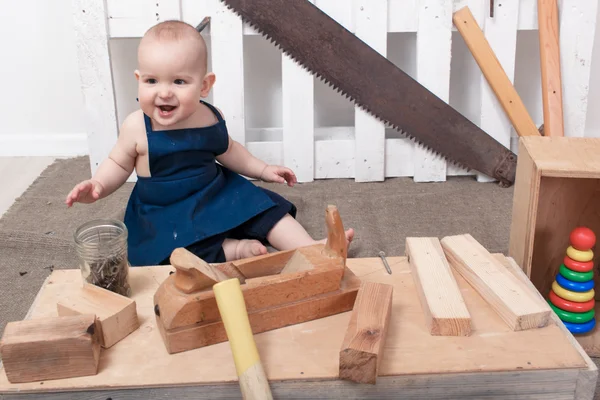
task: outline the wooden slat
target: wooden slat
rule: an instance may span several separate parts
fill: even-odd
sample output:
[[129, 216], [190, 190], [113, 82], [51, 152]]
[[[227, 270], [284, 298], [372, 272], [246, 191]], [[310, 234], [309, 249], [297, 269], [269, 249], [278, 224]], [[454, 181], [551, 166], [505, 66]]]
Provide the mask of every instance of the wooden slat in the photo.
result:
[[111, 60], [108, 45], [108, 33], [106, 23], [106, 14], [105, 3], [92, 0], [82, 0], [73, 5], [75, 43], [77, 51], [78, 68], [85, 113], [85, 123], [87, 134], [91, 174], [95, 173], [100, 163], [107, 158], [118, 137], [118, 126], [116, 112], [115, 93], [113, 87], [113, 76], [111, 68]]
[[405, 246], [413, 279], [420, 300], [427, 325], [431, 335], [450, 336], [469, 336], [471, 332], [471, 317], [438, 238], [434, 237], [407, 237]]
[[310, 73], [285, 54], [282, 54], [282, 103], [283, 125], [283, 164], [294, 171], [299, 182], [310, 182], [314, 180], [315, 151], [314, 146], [314, 78]]
[[547, 303], [542, 302], [529, 291], [511, 274], [478, 242], [469, 234], [447, 236], [440, 240], [446, 256], [453, 268], [459, 272], [491, 306], [513, 331], [541, 328], [547, 325], [552, 312]]
[[213, 99], [214, 105], [223, 111], [230, 136], [244, 146], [246, 145], [244, 100], [245, 96], [244, 87], [243, 36], [241, 19], [218, 0], [212, 0], [218, 2], [210, 22], [211, 30], [212, 69], [218, 75], [213, 90]]
[[106, 0], [107, 13], [110, 36], [122, 38], [135, 37], [141, 37], [147, 29], [159, 22], [169, 20], [180, 20], [181, 16], [179, 0], [157, 0], [153, 1], [141, 0]]
[[392, 309], [393, 285], [373, 282], [362, 282], [358, 292], [340, 351], [339, 372], [340, 379], [361, 383], [375, 384], [379, 373], [379, 368], [384, 357], [384, 347], [388, 330]]
[[354, 140], [318, 140], [315, 144], [315, 179], [340, 178], [355, 178], [355, 165], [354, 161], [355, 153], [355, 144]]
[[544, 127], [544, 136], [564, 136], [561, 69], [560, 68], [558, 7], [557, 0], [538, 0], [538, 15], [540, 58], [541, 70], [543, 111]]
[[[385, 125], [367, 112], [356, 106], [355, 113], [355, 178], [356, 182], [379, 181], [384, 181], [385, 151]], [[353, 2], [354, 11], [355, 31], [356, 36], [385, 57], [387, 53], [387, 29], [388, 13], [387, 0], [361, 0]]]
[[515, 129], [520, 136], [540, 136], [538, 131], [522, 101], [503, 69], [486, 39], [481, 29], [474, 19], [474, 18], [468, 7], [464, 7], [454, 13], [453, 19], [454, 23], [467, 45], [470, 51], [483, 73]]
[[563, 111], [565, 136], [576, 137], [583, 137], [585, 131], [591, 69], [595, 33], [597, 28], [598, 0], [583, 1], [575, 0], [562, 0], [560, 6], [559, 18], [560, 24], [560, 57], [563, 94]]
[[[445, 102], [449, 101], [452, 32], [452, 11], [453, 4], [452, 0], [420, 0], [418, 11], [418, 22], [416, 51], [417, 59], [417, 81]], [[447, 163], [444, 158], [417, 144], [414, 151], [414, 180], [418, 182], [445, 181], [447, 173]]]
[[404, 177], [408, 176], [412, 177], [414, 173], [414, 162], [413, 158], [414, 154], [414, 143], [408, 139], [386, 139], [385, 150], [385, 177]]
[[[519, 2], [503, 2], [495, 1], [494, 6], [494, 17], [490, 18], [489, 13], [485, 13], [482, 23], [485, 37], [511, 84], [514, 83], [515, 59], [517, 36], [517, 29], [519, 6]], [[512, 125], [485, 76], [481, 74], [480, 78], [481, 98], [481, 114], [480, 127], [505, 147], [510, 148], [511, 143]], [[491, 182], [493, 179], [479, 172], [476, 179], [481, 182]]]

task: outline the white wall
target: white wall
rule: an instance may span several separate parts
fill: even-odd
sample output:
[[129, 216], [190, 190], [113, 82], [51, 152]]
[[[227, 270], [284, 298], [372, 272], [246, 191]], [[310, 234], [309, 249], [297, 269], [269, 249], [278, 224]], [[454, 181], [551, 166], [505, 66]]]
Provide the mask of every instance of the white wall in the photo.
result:
[[[64, 156], [88, 154], [74, 42], [70, 1], [55, 1], [34, 0], [26, 1], [0, 0], [0, 75], [3, 79], [4, 92], [0, 97], [0, 156], [15, 155], [41, 155]], [[250, 36], [245, 40], [247, 128], [281, 126], [280, 84], [281, 64], [277, 50], [259, 36]], [[515, 85], [536, 124], [542, 124], [539, 71], [539, 54], [536, 31], [520, 31], [518, 37]], [[479, 79], [467, 79], [466, 72], [480, 72], [459, 34], [454, 31], [450, 104], [478, 124], [479, 112]], [[119, 121], [129, 112], [136, 108], [136, 83], [133, 76], [137, 39], [120, 39], [111, 41]], [[315, 116], [317, 126], [354, 125], [354, 107], [318, 81], [315, 87], [316, 107]], [[388, 53], [390, 58], [408, 73], [415, 76], [415, 34], [390, 34]], [[600, 72], [592, 73], [586, 130], [586, 136], [600, 137]], [[596, 29], [592, 70], [600, 71], [600, 29]]]

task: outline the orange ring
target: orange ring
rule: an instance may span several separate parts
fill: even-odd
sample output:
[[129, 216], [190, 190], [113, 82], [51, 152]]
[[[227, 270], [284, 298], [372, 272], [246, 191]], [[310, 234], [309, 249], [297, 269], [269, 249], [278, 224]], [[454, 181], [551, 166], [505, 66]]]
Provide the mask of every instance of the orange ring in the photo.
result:
[[581, 262], [574, 260], [567, 256], [565, 256], [563, 261], [566, 267], [574, 271], [579, 272], [587, 272], [592, 270], [594, 265], [593, 261]]
[[588, 311], [594, 308], [595, 304], [595, 298], [585, 302], [575, 302], [563, 299], [557, 295], [554, 291], [550, 290], [549, 297], [550, 302], [557, 307], [565, 311], [579, 313]]

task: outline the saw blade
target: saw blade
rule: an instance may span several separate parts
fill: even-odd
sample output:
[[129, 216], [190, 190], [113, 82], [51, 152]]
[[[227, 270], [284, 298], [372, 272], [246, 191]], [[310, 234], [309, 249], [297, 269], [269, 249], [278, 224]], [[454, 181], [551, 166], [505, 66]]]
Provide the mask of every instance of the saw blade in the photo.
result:
[[427, 149], [460, 167], [474, 170], [497, 179], [502, 186], [509, 186], [515, 182], [517, 156], [457, 111], [317, 7], [307, 0], [220, 0], [246, 23], [265, 37], [285, 54], [316, 77], [324, 81], [359, 107], [386, 125], [402, 133]]

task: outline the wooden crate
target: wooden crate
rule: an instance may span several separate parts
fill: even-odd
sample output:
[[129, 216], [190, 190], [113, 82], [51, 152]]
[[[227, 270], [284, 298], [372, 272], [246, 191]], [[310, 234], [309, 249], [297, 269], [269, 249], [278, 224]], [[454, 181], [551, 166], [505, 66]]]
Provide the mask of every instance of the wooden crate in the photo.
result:
[[[593, 230], [600, 242], [600, 138], [560, 137], [522, 137], [519, 143], [517, 174], [514, 190], [512, 219], [509, 246], [509, 254], [523, 270], [543, 296], [547, 298], [569, 244], [569, 235], [572, 229], [582, 224]], [[590, 356], [600, 356], [600, 331], [597, 326], [591, 333], [575, 336]], [[599, 282], [599, 270], [597, 265], [600, 253], [600, 247], [597, 243], [594, 249], [595, 283]], [[600, 299], [600, 286], [596, 286], [596, 299]], [[599, 307], [597, 303], [595, 312], [598, 316]]]

